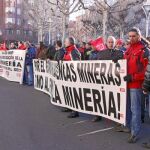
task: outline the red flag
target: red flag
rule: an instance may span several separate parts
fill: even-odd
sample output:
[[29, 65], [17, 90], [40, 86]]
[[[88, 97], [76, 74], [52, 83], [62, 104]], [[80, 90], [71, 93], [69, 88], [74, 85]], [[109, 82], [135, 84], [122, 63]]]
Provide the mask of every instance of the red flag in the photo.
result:
[[99, 51], [107, 49], [106, 48], [106, 47], [104, 43], [104, 41], [102, 37], [101, 37], [97, 39], [91, 42], [91, 43], [95, 48], [95, 49]]

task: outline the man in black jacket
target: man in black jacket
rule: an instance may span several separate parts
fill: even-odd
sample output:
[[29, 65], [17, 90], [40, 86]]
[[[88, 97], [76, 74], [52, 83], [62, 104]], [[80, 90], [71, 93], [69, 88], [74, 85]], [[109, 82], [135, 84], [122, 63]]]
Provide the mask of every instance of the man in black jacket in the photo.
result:
[[109, 36], [107, 40], [106, 45], [107, 49], [99, 52], [98, 56], [97, 57], [98, 60], [112, 60], [116, 63], [119, 59], [123, 59], [123, 52], [119, 50], [116, 50], [115, 48], [115, 44], [116, 40], [113, 36]]
[[56, 41], [56, 43], [55, 47], [56, 51], [54, 56], [54, 60], [58, 61], [63, 60], [65, 54], [65, 50], [66, 49], [62, 48], [62, 42], [60, 41]]
[[[111, 60], [116, 63], [117, 63], [119, 59], [123, 59], [123, 52], [115, 49], [115, 46], [116, 40], [113, 36], [109, 36], [107, 39], [106, 44], [107, 49], [102, 51], [100, 51], [97, 53], [95, 54], [97, 55], [96, 58], [98, 60]], [[99, 116], [95, 116], [93, 120], [93, 122], [96, 122], [101, 120], [102, 118]]]
[[[149, 94], [150, 92], [150, 55], [149, 57], [149, 61], [145, 75], [145, 79], [143, 85], [143, 90], [144, 94]], [[143, 147], [144, 147], [148, 149], [150, 149], [150, 143], [143, 143]], [[150, 94], [149, 96], [149, 100], [150, 100]], [[150, 112], [149, 111], [149, 113], [150, 113]], [[149, 102], [150, 102], [150, 101], [149, 101]]]

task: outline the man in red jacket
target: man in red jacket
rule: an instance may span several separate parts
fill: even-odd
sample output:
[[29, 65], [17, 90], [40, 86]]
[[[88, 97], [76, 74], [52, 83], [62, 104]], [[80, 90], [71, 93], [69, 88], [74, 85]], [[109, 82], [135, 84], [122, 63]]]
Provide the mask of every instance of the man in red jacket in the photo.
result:
[[129, 139], [128, 138], [128, 143], [136, 143], [141, 127], [141, 108], [142, 88], [142, 84], [144, 80], [144, 78], [146, 67], [148, 62], [148, 58], [149, 52], [147, 52], [147, 50], [144, 45], [141, 41], [141, 33], [139, 29], [135, 28], [134, 28], [129, 31], [129, 39], [131, 44], [130, 46], [127, 50], [124, 56], [124, 57], [127, 61], [127, 65], [128, 69], [127, 72], [127, 76], [123, 79], [128, 83], [127, 88], [128, 86], [127, 103], [127, 118], [126, 127], [131, 131], [131, 135]]
[[[75, 39], [72, 37], [68, 37], [70, 38], [66, 38], [65, 41], [65, 54], [63, 60], [66, 61], [74, 61], [81, 60], [81, 54], [77, 48], [76, 49], [75, 43]], [[74, 118], [79, 117], [79, 113], [76, 111], [72, 111], [70, 115], [69, 114], [68, 118]], [[65, 109], [62, 111], [67, 112], [69, 111], [69, 109]]]

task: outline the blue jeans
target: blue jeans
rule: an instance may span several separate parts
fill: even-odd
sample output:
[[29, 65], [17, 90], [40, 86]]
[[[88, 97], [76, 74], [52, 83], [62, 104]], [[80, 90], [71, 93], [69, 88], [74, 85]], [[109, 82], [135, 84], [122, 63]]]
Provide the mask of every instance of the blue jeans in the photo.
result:
[[135, 136], [137, 136], [139, 134], [141, 127], [141, 105], [142, 93], [142, 89], [129, 89], [127, 95], [127, 111], [126, 126], [131, 129], [131, 134]]
[[34, 82], [33, 75], [33, 65], [26, 65], [25, 68], [25, 83], [29, 85], [33, 85], [33, 80]]

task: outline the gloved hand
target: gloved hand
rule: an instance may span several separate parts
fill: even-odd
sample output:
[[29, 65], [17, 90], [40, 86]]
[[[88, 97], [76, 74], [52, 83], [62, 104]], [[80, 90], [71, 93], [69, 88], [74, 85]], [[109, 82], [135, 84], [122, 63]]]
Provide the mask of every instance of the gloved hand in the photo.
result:
[[150, 51], [147, 47], [144, 51], [143, 58], [148, 58], [150, 55]]
[[148, 93], [148, 89], [147, 91], [144, 87], [143, 90], [143, 92], [146, 96]]
[[124, 77], [124, 81], [128, 82], [132, 82], [133, 78], [132, 80], [132, 75], [128, 74], [130, 75], [128, 75]]
[[115, 63], [118, 63], [118, 58], [114, 58], [111, 60]]

